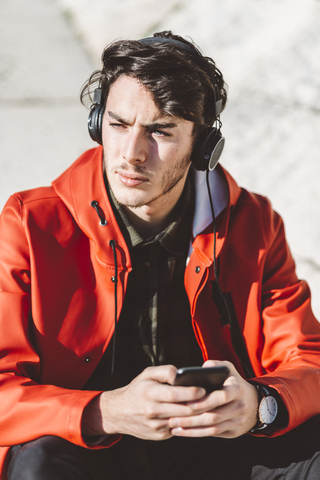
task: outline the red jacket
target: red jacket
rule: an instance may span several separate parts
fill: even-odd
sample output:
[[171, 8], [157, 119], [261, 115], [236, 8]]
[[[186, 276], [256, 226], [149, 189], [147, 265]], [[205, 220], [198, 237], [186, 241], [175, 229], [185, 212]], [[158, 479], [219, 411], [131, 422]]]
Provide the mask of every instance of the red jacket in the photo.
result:
[[[13, 195], [4, 208], [0, 223], [0, 383], [0, 455], [4, 461], [10, 446], [46, 435], [60, 436], [78, 445], [86, 446], [81, 434], [81, 418], [84, 407], [99, 393], [81, 390], [97, 365], [113, 335], [114, 323], [114, 260], [109, 241], [115, 238], [119, 273], [118, 296], [118, 315], [121, 309], [131, 265], [128, 249], [113, 214], [105, 189], [102, 168], [102, 147], [87, 152], [50, 186]], [[217, 242], [221, 289], [230, 293], [252, 365], [259, 382], [275, 387], [281, 395], [289, 413], [289, 430], [320, 412], [320, 326], [310, 310], [310, 292], [306, 283], [297, 279], [293, 260], [285, 240], [283, 224], [266, 199], [241, 189], [220, 166], [212, 176], [216, 213], [221, 211]], [[212, 299], [211, 282], [214, 278], [213, 265], [213, 235], [208, 227], [211, 222], [203, 172], [195, 172], [196, 206], [191, 254], [185, 273], [185, 284], [190, 303], [195, 335], [202, 349], [204, 359], [219, 359], [232, 361], [241, 373], [241, 367], [231, 345], [229, 329], [221, 326], [216, 306]], [[97, 201], [108, 225], [102, 226], [91, 203], [92, 199]], [[112, 436], [97, 448], [108, 446], [120, 437]], [[6, 479], [5, 466], [1, 478]]]

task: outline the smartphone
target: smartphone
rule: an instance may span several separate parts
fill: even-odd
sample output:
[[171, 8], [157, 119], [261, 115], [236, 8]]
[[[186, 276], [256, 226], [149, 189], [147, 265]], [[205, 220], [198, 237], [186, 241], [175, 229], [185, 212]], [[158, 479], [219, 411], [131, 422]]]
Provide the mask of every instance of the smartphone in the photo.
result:
[[175, 379], [173, 385], [178, 386], [197, 386], [202, 387], [206, 389], [207, 393], [209, 393], [215, 390], [219, 390], [223, 388], [224, 381], [225, 381], [229, 374], [229, 369], [225, 366], [217, 366], [213, 367], [191, 367], [181, 368], [177, 370]]

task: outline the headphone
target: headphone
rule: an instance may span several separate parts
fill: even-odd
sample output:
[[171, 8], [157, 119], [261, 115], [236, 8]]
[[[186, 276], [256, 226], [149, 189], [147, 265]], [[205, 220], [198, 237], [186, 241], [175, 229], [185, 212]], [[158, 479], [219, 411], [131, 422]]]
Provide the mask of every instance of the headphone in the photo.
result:
[[[192, 152], [191, 159], [193, 165], [196, 170], [206, 171], [214, 169], [218, 163], [224, 147], [225, 139], [221, 133], [221, 124], [219, 116], [222, 111], [222, 99], [220, 98], [218, 85], [214, 84], [214, 113], [216, 120], [216, 127], [208, 127], [198, 138]], [[102, 120], [105, 109], [105, 105], [101, 103], [102, 97], [102, 92], [101, 88], [97, 88], [94, 92], [94, 96], [88, 119], [88, 131], [93, 141], [102, 144]], [[170, 43], [185, 51], [199, 67], [208, 72], [207, 68], [204, 68], [205, 62], [203, 58], [192, 48], [188, 45], [180, 41], [165, 37], [148, 37], [138, 41], [150, 45], [157, 43]]]

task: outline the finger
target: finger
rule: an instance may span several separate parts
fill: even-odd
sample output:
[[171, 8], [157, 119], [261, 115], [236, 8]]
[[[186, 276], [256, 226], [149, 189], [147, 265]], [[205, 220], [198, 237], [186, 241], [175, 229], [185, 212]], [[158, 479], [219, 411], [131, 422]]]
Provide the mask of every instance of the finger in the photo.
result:
[[244, 414], [243, 403], [236, 401], [230, 403], [217, 408], [210, 411], [205, 411], [197, 414], [181, 417], [170, 418], [168, 423], [171, 428], [181, 427], [186, 428], [200, 427], [217, 425], [222, 423], [231, 421], [235, 424], [244, 424], [246, 418]]
[[190, 429], [185, 429], [179, 428], [171, 430], [171, 434], [174, 436], [194, 438], [197, 437], [206, 437], [229, 438], [235, 438], [239, 436], [236, 430], [228, 430], [228, 426], [227, 424], [220, 427], [219, 426], [201, 427]]
[[149, 379], [152, 380], [157, 381], [160, 383], [172, 385], [173, 384], [177, 369], [175, 366], [171, 365], [163, 365], [159, 366], [153, 367], [148, 367], [140, 374], [141, 378]]
[[204, 388], [192, 386], [188, 387], [180, 386], [175, 386], [161, 383], [153, 378], [154, 379], [147, 378], [146, 380], [142, 379], [142, 381], [136, 383], [141, 391], [142, 389], [147, 398], [154, 401], [168, 403], [182, 403], [193, 402], [202, 398], [206, 397], [206, 392]]
[[207, 360], [207, 361], [203, 363], [203, 368], [219, 366], [226, 366], [229, 370], [230, 371], [230, 375], [239, 375], [236, 369], [232, 363], [228, 361], [212, 360]]
[[189, 401], [205, 394], [204, 389], [196, 387], [176, 387], [167, 385], [159, 384], [156, 382], [145, 382], [144, 389], [144, 394], [140, 396], [141, 400], [138, 410], [149, 418], [162, 418], [181, 417], [194, 415], [194, 408], [188, 405]]
[[232, 387], [225, 387], [221, 390], [217, 390], [199, 399], [194, 401], [188, 402], [188, 406], [190, 406], [193, 410], [195, 415], [199, 414], [206, 411], [211, 411], [221, 407], [228, 404], [234, 400], [236, 395]]
[[153, 404], [146, 405], [143, 412], [146, 417], [150, 419], [164, 419], [168, 420], [172, 418], [184, 418], [189, 416], [193, 416], [194, 414], [191, 408], [184, 404], [178, 404], [170, 403], [172, 404], [162, 403], [151, 403]]
[[244, 433], [240, 419], [230, 419], [213, 424], [212, 424], [209, 416], [205, 415], [201, 419], [196, 422], [190, 422], [195, 424], [189, 427], [185, 426], [181, 426], [170, 429], [173, 436], [198, 437], [212, 436], [224, 438], [233, 438], [238, 436]]
[[[247, 421], [247, 417], [244, 413], [243, 404], [240, 402], [232, 402], [232, 403], [219, 408], [212, 411], [193, 416], [174, 418], [169, 419], [168, 424], [173, 430], [181, 428], [182, 430], [195, 429], [211, 428], [213, 429], [210, 435], [214, 435], [216, 436], [222, 434], [227, 438], [231, 435], [236, 436], [246, 433], [249, 430], [250, 426]], [[178, 434], [180, 430], [176, 430], [173, 434]]]

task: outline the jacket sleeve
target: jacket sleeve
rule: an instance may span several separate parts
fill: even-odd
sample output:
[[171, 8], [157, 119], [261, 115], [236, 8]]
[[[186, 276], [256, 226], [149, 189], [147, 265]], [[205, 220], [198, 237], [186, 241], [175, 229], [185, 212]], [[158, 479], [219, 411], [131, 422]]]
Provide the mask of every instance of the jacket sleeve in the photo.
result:
[[[0, 446], [10, 446], [33, 440], [45, 435], [56, 435], [80, 446], [87, 446], [81, 435], [81, 421], [83, 408], [101, 392], [94, 392], [68, 389], [53, 385], [42, 385], [37, 383], [41, 366], [41, 360], [33, 344], [32, 334], [32, 289], [37, 287], [32, 284], [32, 273], [30, 269], [30, 255], [28, 245], [28, 232], [23, 227], [23, 206], [18, 196], [13, 196], [7, 203], [0, 217]], [[111, 445], [116, 439], [111, 437], [96, 448]]]
[[289, 423], [287, 427], [282, 433], [295, 427], [320, 412], [320, 326], [312, 312], [310, 291], [306, 282], [298, 279], [295, 273], [295, 265], [285, 238], [284, 227], [281, 219], [275, 212], [271, 211], [266, 228], [268, 249], [264, 267], [264, 276], [262, 284], [262, 323], [264, 343], [261, 358], [261, 364], [265, 374], [256, 379], [260, 383], [268, 385], [276, 389], [280, 394], [287, 408], [289, 415]]

